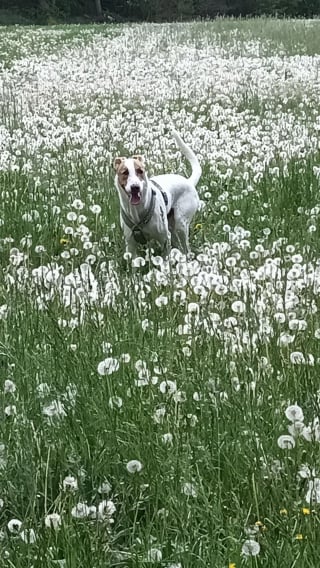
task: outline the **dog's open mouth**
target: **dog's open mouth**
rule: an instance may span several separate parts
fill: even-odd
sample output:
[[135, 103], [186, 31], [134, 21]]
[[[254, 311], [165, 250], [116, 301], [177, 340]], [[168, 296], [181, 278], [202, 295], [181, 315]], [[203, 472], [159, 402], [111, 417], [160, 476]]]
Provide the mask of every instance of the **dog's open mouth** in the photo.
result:
[[130, 197], [130, 203], [133, 205], [137, 205], [140, 203], [141, 199], [141, 197], [140, 188], [136, 187], [138, 188], [131, 188]]

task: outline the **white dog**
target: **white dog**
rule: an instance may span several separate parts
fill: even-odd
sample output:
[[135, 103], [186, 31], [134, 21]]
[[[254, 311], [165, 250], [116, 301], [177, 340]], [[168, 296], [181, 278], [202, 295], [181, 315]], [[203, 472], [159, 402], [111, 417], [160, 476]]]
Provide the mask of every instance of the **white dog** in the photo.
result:
[[156, 240], [161, 246], [166, 256], [170, 250], [171, 246], [179, 248], [183, 253], [189, 253], [189, 227], [192, 219], [199, 206], [199, 198], [196, 187], [201, 175], [201, 167], [198, 160], [193, 152], [183, 141], [177, 132], [173, 130], [172, 133], [178, 146], [190, 163], [192, 168], [192, 174], [188, 179], [180, 175], [174, 174], [164, 174], [148, 179], [142, 156], [135, 156], [131, 158], [119, 157], [115, 159], [114, 166], [116, 171], [115, 184], [119, 194], [121, 210], [120, 221], [125, 236], [127, 251], [136, 257], [137, 251], [137, 243], [144, 243], [152, 239]]

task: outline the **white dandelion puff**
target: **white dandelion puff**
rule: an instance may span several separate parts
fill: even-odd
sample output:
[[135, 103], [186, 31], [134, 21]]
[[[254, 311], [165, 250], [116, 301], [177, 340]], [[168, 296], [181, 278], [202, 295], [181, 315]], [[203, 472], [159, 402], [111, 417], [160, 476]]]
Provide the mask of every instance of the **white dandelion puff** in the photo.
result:
[[62, 483], [63, 490], [65, 491], [69, 491], [74, 492], [78, 490], [78, 483], [77, 479], [73, 476], [68, 476], [66, 477], [65, 477]]
[[139, 473], [142, 469], [143, 467], [142, 463], [138, 460], [131, 460], [126, 464], [126, 468], [128, 472], [133, 474], [135, 473]]
[[305, 364], [306, 362], [305, 358], [302, 352], [298, 351], [297, 351], [290, 353], [290, 361], [291, 363], [296, 365]]
[[310, 503], [315, 504], [319, 504], [320, 502], [320, 479], [315, 477], [315, 478], [309, 481], [308, 484], [308, 489], [307, 493], [305, 497], [305, 500], [309, 505]]
[[155, 548], [151, 548], [147, 553], [146, 562], [155, 563], [161, 562], [162, 560], [162, 553], [160, 549]]
[[282, 435], [278, 438], [277, 443], [279, 447], [280, 448], [289, 450], [294, 448], [295, 446], [295, 439], [290, 435]]
[[162, 394], [164, 394], [173, 395], [177, 390], [177, 386], [175, 381], [168, 380], [166, 381], [162, 381], [159, 386], [159, 389]]
[[305, 425], [304, 423], [299, 421], [296, 421], [294, 422], [288, 426], [288, 431], [291, 436], [296, 437], [302, 435], [305, 427]]
[[99, 503], [97, 512], [100, 519], [107, 518], [111, 519], [112, 515], [116, 512], [116, 508], [113, 501], [109, 500], [104, 500]]
[[187, 496], [194, 497], [194, 498], [197, 497], [197, 489], [195, 484], [190, 482], [185, 482], [182, 486], [182, 493]]
[[285, 414], [288, 420], [292, 422], [302, 422], [304, 421], [304, 417], [302, 409], [297, 404], [288, 406], [285, 412]]
[[110, 493], [112, 488], [110, 483], [106, 478], [100, 485], [97, 490], [99, 494], [108, 494]]
[[47, 515], [46, 516], [44, 522], [46, 527], [49, 528], [58, 529], [62, 522], [61, 515], [57, 513], [52, 513]]
[[4, 393], [8, 393], [13, 394], [16, 390], [16, 386], [14, 382], [12, 380], [8, 379], [4, 381]]
[[231, 308], [234, 313], [241, 314], [245, 312], [245, 304], [243, 301], [237, 300], [232, 303]]
[[60, 419], [66, 416], [67, 415], [64, 406], [61, 401], [57, 400], [53, 400], [49, 405], [45, 405], [42, 409], [42, 414], [50, 418], [60, 418]]
[[164, 444], [169, 446], [172, 445], [173, 441], [173, 435], [170, 433], [166, 433], [161, 436], [161, 439]]
[[252, 539], [248, 539], [243, 543], [241, 551], [243, 556], [247, 556], [248, 557], [252, 556], [256, 556], [259, 554], [260, 550], [260, 546], [258, 542]]
[[108, 357], [102, 361], [98, 364], [97, 370], [99, 374], [99, 375], [103, 376], [106, 375], [110, 375], [118, 371], [119, 367], [119, 362], [116, 358]]
[[16, 519], [11, 519], [8, 523], [7, 525], [9, 532], [14, 533], [19, 533], [21, 529], [22, 525], [22, 523], [20, 520]]
[[71, 516], [74, 518], [81, 519], [86, 518], [88, 517], [90, 513], [90, 509], [86, 503], [78, 502], [71, 510]]
[[32, 544], [35, 543], [36, 539], [36, 534], [33, 528], [29, 529], [25, 529], [20, 532], [20, 537], [24, 542], [28, 544]]

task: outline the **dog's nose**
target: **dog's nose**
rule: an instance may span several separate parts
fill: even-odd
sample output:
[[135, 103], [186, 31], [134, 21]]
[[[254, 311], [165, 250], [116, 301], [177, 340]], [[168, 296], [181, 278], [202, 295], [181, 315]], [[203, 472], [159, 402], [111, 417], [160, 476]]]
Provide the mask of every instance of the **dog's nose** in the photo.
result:
[[140, 190], [140, 186], [137, 184], [132, 184], [130, 187], [131, 190], [134, 191], [138, 191]]

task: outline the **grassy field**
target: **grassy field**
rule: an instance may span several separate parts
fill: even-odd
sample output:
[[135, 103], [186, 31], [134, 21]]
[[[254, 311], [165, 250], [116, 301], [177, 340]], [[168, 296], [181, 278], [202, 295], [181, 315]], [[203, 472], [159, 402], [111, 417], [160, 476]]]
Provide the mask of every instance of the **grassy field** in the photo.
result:
[[[320, 137], [320, 21], [283, 21], [259, 19], [250, 21], [223, 20], [192, 24], [25, 28], [2, 28], [0, 38], [0, 353], [1, 382], [0, 459], [0, 568], [131, 568], [157, 565], [166, 568], [318, 568], [320, 547]], [[163, 261], [154, 250], [142, 251], [134, 269], [125, 254], [111, 164], [115, 155], [144, 153], [150, 174], [169, 170], [187, 173], [189, 166], [177, 150], [167, 128], [173, 124], [198, 155], [204, 171], [198, 187], [202, 205], [191, 229], [192, 259], [173, 250], [169, 261]]]

